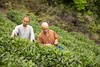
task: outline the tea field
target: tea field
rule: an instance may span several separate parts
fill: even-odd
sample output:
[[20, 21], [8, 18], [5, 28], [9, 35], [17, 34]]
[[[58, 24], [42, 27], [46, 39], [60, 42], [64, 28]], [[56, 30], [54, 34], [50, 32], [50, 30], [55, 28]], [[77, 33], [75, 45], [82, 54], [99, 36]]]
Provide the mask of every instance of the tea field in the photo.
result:
[[29, 13], [30, 19], [31, 17], [31, 21], [30, 25], [33, 27], [35, 34], [36, 41], [32, 43], [29, 40], [18, 37], [12, 38], [11, 35], [12, 30], [14, 29], [17, 24], [20, 24], [22, 18], [25, 14], [25, 12], [21, 12], [13, 11], [13, 10], [8, 12], [7, 16], [6, 16], [1, 13], [0, 14], [0, 67], [100, 67], [100, 46], [99, 46], [94, 42], [88, 38], [89, 37], [83, 35], [82, 33], [74, 32], [68, 32], [61, 29], [57, 27], [53, 26], [50, 27], [50, 29], [52, 29], [58, 33], [60, 38], [59, 43], [59, 45], [63, 47], [65, 49], [63, 50], [62, 50], [54, 46], [48, 46], [50, 47], [44, 46], [39, 45], [37, 41], [37, 37], [39, 33], [41, 30], [40, 24], [38, 22], [36, 18], [38, 18], [33, 14]]

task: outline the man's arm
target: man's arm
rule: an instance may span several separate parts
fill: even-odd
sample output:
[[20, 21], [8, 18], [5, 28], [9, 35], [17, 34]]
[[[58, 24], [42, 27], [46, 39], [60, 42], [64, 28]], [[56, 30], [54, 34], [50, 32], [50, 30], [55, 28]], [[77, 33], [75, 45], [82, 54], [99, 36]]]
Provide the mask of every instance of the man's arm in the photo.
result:
[[57, 46], [58, 44], [58, 39], [55, 39], [54, 45]]
[[16, 26], [11, 35], [11, 37], [17, 36], [18, 32], [18, 26]]
[[35, 37], [34, 32], [32, 26], [31, 28], [31, 33], [30, 38], [31, 42], [35, 41]]
[[55, 31], [54, 34], [55, 40], [54, 45], [57, 46], [58, 45], [58, 41], [59, 37], [57, 33]]

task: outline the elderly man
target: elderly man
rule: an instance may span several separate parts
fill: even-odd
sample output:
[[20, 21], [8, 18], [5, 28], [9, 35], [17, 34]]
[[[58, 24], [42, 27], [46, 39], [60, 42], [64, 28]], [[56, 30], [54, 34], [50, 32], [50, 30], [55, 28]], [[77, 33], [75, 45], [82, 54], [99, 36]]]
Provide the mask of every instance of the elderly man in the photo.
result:
[[35, 39], [33, 30], [32, 26], [29, 25], [30, 21], [30, 18], [27, 16], [26, 15], [22, 21], [22, 24], [15, 27], [15, 28], [12, 33], [11, 37], [17, 36], [17, 35], [23, 38], [26, 38], [31, 40], [29, 41], [34, 41]]
[[58, 43], [58, 37], [57, 33], [52, 30], [49, 30], [49, 26], [47, 22], [44, 22], [41, 24], [43, 31], [42, 30], [38, 37], [38, 42], [41, 44], [43, 44], [47, 46], [52, 45], [56, 45], [57, 47]]

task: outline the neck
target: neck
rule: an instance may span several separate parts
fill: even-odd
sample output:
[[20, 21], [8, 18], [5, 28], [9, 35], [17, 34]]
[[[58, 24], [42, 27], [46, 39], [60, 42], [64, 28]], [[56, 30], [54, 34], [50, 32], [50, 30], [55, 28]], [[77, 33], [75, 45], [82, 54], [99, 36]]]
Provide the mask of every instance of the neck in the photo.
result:
[[23, 27], [27, 27], [28, 26], [23, 24]]
[[27, 26], [28, 25], [24, 25], [23, 23], [23, 26], [24, 30]]
[[49, 30], [45, 32], [44, 33], [44, 34], [48, 34]]

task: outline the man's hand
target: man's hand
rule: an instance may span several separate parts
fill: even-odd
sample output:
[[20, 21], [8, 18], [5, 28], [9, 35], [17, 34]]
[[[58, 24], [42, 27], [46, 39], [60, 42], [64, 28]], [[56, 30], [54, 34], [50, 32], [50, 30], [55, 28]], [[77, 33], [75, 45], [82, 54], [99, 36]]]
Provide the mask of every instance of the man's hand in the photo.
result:
[[55, 46], [59, 45], [58, 44], [58, 39], [56, 39], [54, 43]]
[[34, 40], [30, 40], [30, 42], [34, 42]]
[[14, 37], [15, 35], [16, 34], [12, 33], [11, 37]]

